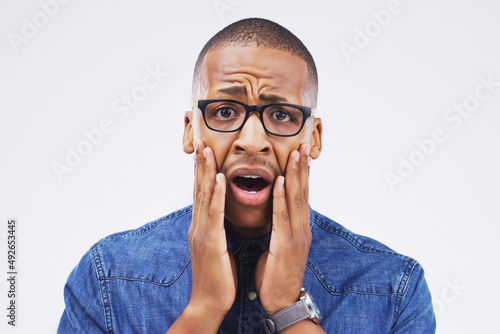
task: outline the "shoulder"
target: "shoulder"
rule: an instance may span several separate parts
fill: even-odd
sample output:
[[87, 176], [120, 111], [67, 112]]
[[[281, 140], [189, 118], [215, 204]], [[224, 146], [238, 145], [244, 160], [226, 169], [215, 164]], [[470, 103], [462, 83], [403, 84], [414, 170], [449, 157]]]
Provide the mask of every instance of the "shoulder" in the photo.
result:
[[117, 233], [108, 236], [95, 243], [89, 251], [99, 279], [123, 279], [144, 281], [162, 285], [168, 285], [174, 282], [190, 262], [189, 248], [187, 238], [187, 234], [191, 221], [192, 207], [188, 206], [142, 226], [136, 229]]
[[156, 229], [161, 230], [166, 228], [168, 229], [177, 227], [178, 228], [182, 228], [185, 224], [186, 220], [188, 224], [188, 228], [191, 221], [192, 206], [188, 206], [173, 212], [163, 217], [157, 219], [153, 221], [147, 223], [135, 229], [115, 233], [108, 236], [100, 240], [95, 244], [102, 244], [115, 241], [124, 240], [147, 235], [150, 235], [151, 231]]
[[421, 275], [421, 268], [417, 261], [409, 257], [396, 252], [382, 243], [371, 238], [356, 234], [350, 231], [331, 219], [311, 209], [310, 220], [313, 237], [308, 262], [308, 267], [327, 290], [332, 294], [359, 293], [365, 294], [386, 295], [403, 294], [408, 286], [408, 282], [412, 275], [417, 277]]

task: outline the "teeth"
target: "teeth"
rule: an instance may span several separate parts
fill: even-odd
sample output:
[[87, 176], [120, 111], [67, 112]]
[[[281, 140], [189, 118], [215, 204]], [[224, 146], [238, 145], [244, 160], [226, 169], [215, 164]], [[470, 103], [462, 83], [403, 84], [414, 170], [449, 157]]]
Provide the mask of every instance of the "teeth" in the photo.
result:
[[260, 178], [260, 176], [253, 176], [249, 175], [251, 176], [242, 176], [240, 177], [254, 179]]
[[257, 193], [257, 191], [246, 191], [251, 194]]

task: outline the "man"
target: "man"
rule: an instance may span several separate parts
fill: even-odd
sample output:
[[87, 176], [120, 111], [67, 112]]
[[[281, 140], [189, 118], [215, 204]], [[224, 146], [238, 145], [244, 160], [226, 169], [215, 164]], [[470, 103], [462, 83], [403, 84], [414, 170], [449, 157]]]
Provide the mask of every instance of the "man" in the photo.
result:
[[318, 84], [315, 64], [309, 52], [298, 38], [276, 23], [261, 19], [248, 19], [231, 24], [213, 37], [202, 50], [195, 67], [193, 85], [193, 110], [186, 112], [183, 150], [194, 154], [195, 178], [193, 206], [185, 208], [135, 230], [114, 234], [95, 244], [72, 272], [65, 287], [66, 307], [59, 326], [59, 333], [356, 333], [435, 333], [435, 321], [430, 296], [420, 264], [371, 239], [356, 235], [308, 207], [308, 178], [311, 159], [319, 158], [322, 146], [322, 121], [314, 116]]

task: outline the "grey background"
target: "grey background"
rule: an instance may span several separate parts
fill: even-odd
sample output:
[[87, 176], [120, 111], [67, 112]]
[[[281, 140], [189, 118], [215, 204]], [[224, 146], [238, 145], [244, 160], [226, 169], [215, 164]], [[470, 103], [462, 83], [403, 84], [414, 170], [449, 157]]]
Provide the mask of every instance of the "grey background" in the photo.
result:
[[[1, 333], [55, 333], [64, 306], [62, 294], [65, 280], [86, 250], [97, 240], [113, 232], [134, 228], [192, 202], [192, 158], [181, 151], [183, 112], [190, 108], [190, 84], [194, 61], [202, 46], [215, 32], [239, 18], [258, 16], [276, 20], [301, 38], [316, 59], [320, 77], [319, 116], [324, 120], [323, 155], [312, 164], [310, 205], [355, 232], [378, 239], [399, 252], [416, 258], [424, 267], [437, 312], [438, 333], [500, 333], [498, 321], [498, 234], [500, 190], [499, 127], [500, 86], [456, 128], [442, 118], [448, 109], [471, 98], [482, 77], [500, 81], [500, 4], [495, 1], [457, 1], [401, 0], [389, 23], [378, 30], [373, 11], [386, 10], [392, 1], [265, 1], [261, 0], [179, 1], [68, 1], [44, 17], [42, 5], [56, 0], [27, 1], [1, 0], [0, 5], [0, 238], [2, 253], [6, 254], [6, 227], [8, 217], [18, 218], [18, 327], [7, 326], [6, 311], [1, 311]], [[64, 163], [69, 149], [76, 149], [86, 138], [82, 132], [97, 128], [103, 119], [109, 119], [113, 127], [72, 172], [65, 173], [59, 181], [52, 164]], [[435, 128], [441, 128], [446, 138], [400, 183], [391, 189], [384, 175], [388, 171], [396, 174], [401, 157], [419, 157], [415, 141], [428, 139]], [[112, 104], [141, 85], [148, 68], [157, 68], [170, 74], [122, 120], [113, 110]], [[369, 44], [348, 60], [341, 50], [342, 43], [354, 44], [357, 30], [373, 29]], [[13, 38], [27, 33], [26, 24], [38, 22], [38, 30], [16, 47]], [[0, 279], [0, 305], [7, 305], [7, 281]], [[6, 260], [0, 266], [6, 276]]]

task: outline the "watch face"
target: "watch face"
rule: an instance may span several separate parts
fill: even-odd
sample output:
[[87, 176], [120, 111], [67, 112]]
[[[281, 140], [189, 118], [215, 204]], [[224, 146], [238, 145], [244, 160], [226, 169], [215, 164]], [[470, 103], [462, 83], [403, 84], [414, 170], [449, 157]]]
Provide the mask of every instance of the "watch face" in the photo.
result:
[[305, 304], [309, 312], [311, 320], [312, 320], [316, 323], [319, 323], [321, 319], [321, 315], [319, 310], [314, 302], [313, 297], [306, 292], [304, 296]]

